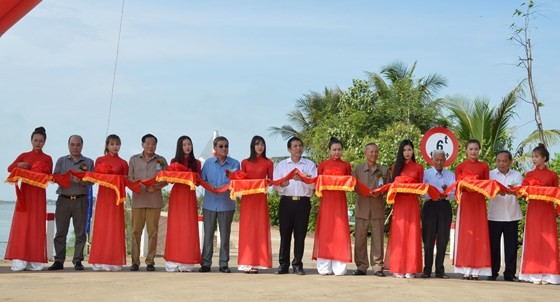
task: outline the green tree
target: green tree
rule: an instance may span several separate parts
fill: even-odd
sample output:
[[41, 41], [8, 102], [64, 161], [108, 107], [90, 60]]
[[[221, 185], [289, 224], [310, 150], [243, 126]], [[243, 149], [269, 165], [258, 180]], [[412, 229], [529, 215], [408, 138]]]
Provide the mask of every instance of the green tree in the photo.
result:
[[510, 122], [516, 115], [515, 108], [518, 101], [517, 95], [521, 87], [518, 86], [507, 94], [496, 107], [490, 107], [488, 99], [475, 98], [473, 101], [462, 97], [449, 97], [442, 103], [451, 113], [450, 119], [455, 122], [454, 131], [463, 147], [466, 142], [470, 139], [476, 139], [480, 141], [482, 146], [481, 151], [481, 158], [487, 162], [493, 162], [495, 152], [506, 148], [506, 146], [511, 145], [512, 137]]
[[415, 77], [414, 72], [416, 68], [416, 61], [410, 68], [403, 63], [397, 61], [382, 67], [380, 74], [372, 73], [367, 73], [375, 94], [375, 104], [374, 108], [378, 113], [377, 122], [385, 126], [390, 125], [394, 122], [403, 122], [407, 124], [414, 124], [423, 132], [437, 125], [446, 126], [449, 125], [441, 115], [438, 105], [441, 99], [436, 98], [438, 91], [447, 86], [447, 80], [441, 75], [434, 73], [424, 77]]

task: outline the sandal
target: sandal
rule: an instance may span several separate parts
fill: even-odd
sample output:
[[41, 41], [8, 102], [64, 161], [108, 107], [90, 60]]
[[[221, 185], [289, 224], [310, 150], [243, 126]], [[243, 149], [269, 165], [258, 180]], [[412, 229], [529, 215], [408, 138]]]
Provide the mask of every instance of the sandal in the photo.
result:
[[258, 274], [258, 269], [252, 268], [247, 272], [250, 274]]

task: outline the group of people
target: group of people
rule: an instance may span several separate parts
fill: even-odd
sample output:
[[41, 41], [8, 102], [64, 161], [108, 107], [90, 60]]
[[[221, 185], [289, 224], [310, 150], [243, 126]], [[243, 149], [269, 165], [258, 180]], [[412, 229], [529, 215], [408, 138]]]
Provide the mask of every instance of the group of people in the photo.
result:
[[[357, 194], [355, 217], [354, 275], [366, 275], [371, 265], [375, 276], [385, 277], [384, 269], [398, 278], [431, 278], [436, 245], [435, 278], [447, 278], [443, 263], [449, 238], [452, 215], [451, 200], [455, 194], [445, 192], [458, 179], [493, 179], [510, 188], [524, 184], [558, 187], [558, 176], [545, 166], [550, 154], [542, 144], [533, 150], [534, 169], [523, 178], [520, 173], [511, 169], [512, 157], [509, 151], [499, 151], [496, 155], [496, 169], [491, 171], [486, 163], [479, 161], [480, 143], [476, 140], [469, 140], [466, 145], [467, 159], [457, 166], [454, 173], [444, 169], [446, 154], [439, 149], [432, 152], [433, 167], [426, 170], [415, 160], [413, 143], [409, 140], [401, 141], [395, 164], [390, 168], [377, 163], [379, 148], [373, 142], [364, 147], [365, 163], [354, 167], [342, 160], [343, 142], [332, 137], [328, 146], [330, 157], [318, 165], [303, 157], [304, 147], [302, 139], [291, 137], [286, 145], [290, 156], [276, 165], [266, 156], [266, 142], [261, 136], [254, 136], [250, 144], [250, 156], [240, 162], [228, 156], [229, 141], [221, 136], [214, 139], [213, 146], [216, 156], [206, 160], [203, 165], [195, 159], [192, 140], [187, 136], [178, 137], [175, 156], [169, 165], [164, 157], [156, 154], [157, 138], [149, 133], [141, 138], [143, 152], [131, 157], [128, 163], [119, 157], [120, 138], [113, 134], [106, 137], [105, 154], [94, 162], [81, 154], [83, 139], [73, 134], [68, 141], [69, 154], [58, 159], [53, 174], [63, 174], [69, 171], [85, 171], [124, 176], [130, 181], [151, 179], [164, 170], [197, 173], [203, 181], [215, 189], [228, 185], [230, 172], [240, 170], [249, 179], [282, 180], [273, 184], [281, 197], [278, 210], [280, 239], [278, 275], [292, 273], [304, 275], [303, 257], [314, 184], [308, 180], [320, 175], [351, 176], [371, 190], [367, 195]], [[489, 201], [487, 211], [486, 198], [475, 188], [463, 188], [457, 212], [454, 264], [455, 272], [463, 274], [463, 279], [476, 280], [485, 274], [491, 280], [496, 280], [500, 267], [500, 237], [504, 236], [505, 262], [504, 280], [515, 281], [517, 268], [518, 222], [523, 217], [514, 191], [504, 192]], [[219, 227], [219, 272], [230, 273], [230, 236], [236, 201], [231, 199], [229, 192], [206, 190], [202, 206], [204, 234], [202, 253], [198, 241], [198, 209], [194, 184], [175, 182], [170, 192], [166, 241], [164, 256], [167, 271], [193, 271], [198, 264], [200, 272], [211, 272], [215, 230]], [[557, 212], [552, 202], [533, 198], [528, 204], [519, 279], [540, 284], [560, 284], [560, 262], [556, 221]], [[41, 270], [46, 262], [44, 215], [46, 211], [45, 189], [23, 182], [20, 188], [5, 258], [12, 261], [12, 270]], [[347, 273], [347, 263], [352, 262], [352, 247], [348, 220], [346, 191], [333, 188], [322, 191], [312, 255], [321, 275], [343, 275]], [[95, 208], [93, 235], [89, 262], [94, 270], [118, 271], [126, 264], [126, 244], [123, 203], [116, 203], [115, 191], [105, 186], [99, 186]], [[238, 259], [238, 269], [251, 275], [272, 267], [272, 259], [267, 194], [262, 193], [242, 195], [240, 203]], [[55, 217], [57, 232], [54, 240], [56, 255], [50, 270], [63, 270], [66, 256], [66, 238], [71, 217], [76, 231], [75, 255], [72, 262], [76, 270], [83, 270], [87, 197], [90, 183], [72, 175], [70, 187], [59, 186]], [[132, 194], [132, 271], [138, 271], [140, 266], [140, 237], [146, 225], [148, 236], [148, 253], [145, 260], [147, 272], [156, 270], [154, 263], [160, 214], [163, 205], [162, 190], [169, 183], [157, 180]], [[438, 198], [426, 196], [422, 209], [419, 196], [414, 193], [399, 193], [395, 196], [386, 254], [384, 251], [385, 195], [372, 191], [390, 183], [429, 183], [441, 192]], [[39, 126], [31, 135], [32, 151], [20, 155], [8, 168], [9, 173], [16, 167], [46, 174], [52, 173], [52, 158], [41, 151], [46, 139], [45, 129]], [[367, 242], [371, 231], [371, 245], [369, 258]], [[293, 242], [293, 260], [291, 256], [292, 238]]]

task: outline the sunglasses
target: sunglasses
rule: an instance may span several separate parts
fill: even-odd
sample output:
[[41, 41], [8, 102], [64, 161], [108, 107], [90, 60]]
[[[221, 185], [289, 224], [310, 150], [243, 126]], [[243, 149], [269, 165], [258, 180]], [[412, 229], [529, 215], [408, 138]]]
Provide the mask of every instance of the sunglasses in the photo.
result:
[[224, 148], [228, 149], [229, 147], [229, 145], [218, 145], [218, 148], [223, 149]]

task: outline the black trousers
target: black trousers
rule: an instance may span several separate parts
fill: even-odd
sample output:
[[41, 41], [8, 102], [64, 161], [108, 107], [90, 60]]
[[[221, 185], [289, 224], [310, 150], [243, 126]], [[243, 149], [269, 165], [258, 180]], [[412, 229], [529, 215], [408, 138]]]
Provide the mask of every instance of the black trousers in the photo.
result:
[[294, 200], [290, 197], [282, 196], [280, 201], [279, 208], [280, 245], [279, 258], [280, 269], [288, 269], [290, 265], [290, 251], [292, 235], [293, 233], [294, 243], [294, 258], [291, 263], [293, 267], [303, 267], [302, 261], [304, 250], [304, 246], [310, 214], [311, 206], [309, 197], [302, 197], [298, 200]]
[[500, 246], [502, 233], [504, 238], [504, 255], [505, 269], [503, 274], [505, 278], [510, 278], [514, 277], [516, 271], [517, 259], [518, 235], [518, 221], [511, 221], [507, 222], [497, 221], [488, 221], [491, 252], [492, 274], [493, 276], [497, 276], [500, 269], [501, 261], [501, 251]]
[[421, 215], [422, 223], [422, 235], [424, 246], [424, 266], [423, 273], [430, 274], [432, 273], [434, 246], [437, 241], [437, 252], [435, 264], [435, 271], [436, 275], [443, 275], [445, 270], [443, 265], [447, 246], [449, 240], [452, 217], [452, 213], [451, 206], [448, 200], [439, 199], [435, 201], [429, 200], [425, 201], [423, 206]]

